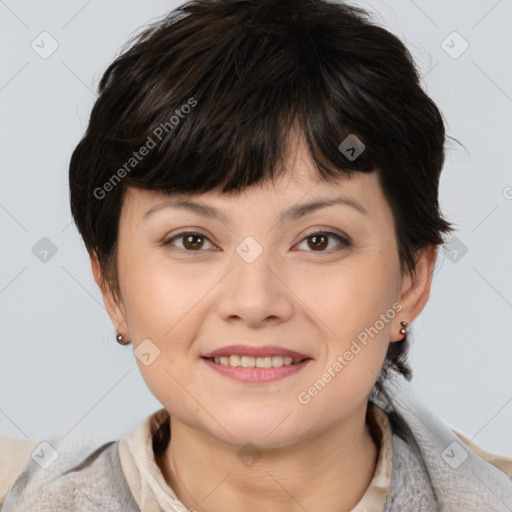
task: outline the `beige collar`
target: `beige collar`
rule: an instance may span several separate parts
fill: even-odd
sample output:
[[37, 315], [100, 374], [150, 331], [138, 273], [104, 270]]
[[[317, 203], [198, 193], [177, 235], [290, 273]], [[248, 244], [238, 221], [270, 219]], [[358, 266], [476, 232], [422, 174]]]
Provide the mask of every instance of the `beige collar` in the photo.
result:
[[[144, 419], [137, 429], [123, 437], [119, 442], [119, 454], [124, 474], [136, 503], [143, 512], [188, 512], [188, 510], [178, 498], [173, 490], [166, 482], [156, 462], [153, 447], [153, 441], [161, 436], [162, 428], [169, 420], [169, 412], [163, 408]], [[391, 427], [386, 413], [374, 403], [370, 402], [368, 408], [368, 423], [373, 437], [380, 447], [376, 470], [368, 488], [358, 504], [350, 512], [383, 512], [389, 491], [391, 482], [393, 452]]]

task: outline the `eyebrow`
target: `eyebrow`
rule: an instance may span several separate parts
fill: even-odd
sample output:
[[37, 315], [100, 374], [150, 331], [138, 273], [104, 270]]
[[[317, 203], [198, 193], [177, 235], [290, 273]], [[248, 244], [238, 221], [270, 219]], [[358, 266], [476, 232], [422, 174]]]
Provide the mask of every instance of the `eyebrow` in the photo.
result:
[[[369, 214], [367, 209], [354, 200], [342, 197], [327, 199], [321, 199], [307, 203], [297, 205], [290, 208], [288, 210], [282, 211], [279, 217], [279, 222], [296, 220], [323, 208], [339, 204], [347, 205], [365, 215]], [[231, 224], [230, 218], [223, 212], [217, 208], [199, 203], [191, 199], [181, 198], [174, 198], [158, 204], [151, 208], [143, 214], [142, 219], [144, 220], [151, 216], [155, 212], [165, 208], [181, 209], [190, 211], [204, 217], [216, 217], [226, 224]]]

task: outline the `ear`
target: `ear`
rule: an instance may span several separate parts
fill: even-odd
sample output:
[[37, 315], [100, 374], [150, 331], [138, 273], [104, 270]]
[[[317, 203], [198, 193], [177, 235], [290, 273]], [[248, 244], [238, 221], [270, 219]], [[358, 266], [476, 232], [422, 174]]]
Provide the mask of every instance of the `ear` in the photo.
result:
[[429, 298], [431, 285], [438, 247], [438, 245], [430, 245], [420, 251], [416, 266], [413, 272], [404, 275], [401, 288], [399, 301], [403, 309], [395, 316], [396, 324], [393, 329], [393, 333], [391, 341], [402, 341], [405, 336], [399, 333], [401, 328], [400, 323], [403, 320], [410, 324], [421, 313]]
[[99, 262], [95, 253], [90, 256], [91, 266], [95, 281], [101, 291], [106, 309], [113, 323], [116, 328], [116, 332], [123, 334], [126, 336], [128, 332], [125, 312], [122, 303], [120, 305], [115, 299], [113, 293], [109, 287], [105, 284], [102, 271]]

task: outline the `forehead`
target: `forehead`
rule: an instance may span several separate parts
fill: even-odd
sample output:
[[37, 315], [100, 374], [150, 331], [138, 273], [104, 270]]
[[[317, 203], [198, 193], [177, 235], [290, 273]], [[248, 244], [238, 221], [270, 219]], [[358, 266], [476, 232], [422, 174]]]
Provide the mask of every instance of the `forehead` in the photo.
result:
[[186, 212], [199, 215], [205, 218], [216, 218], [229, 226], [236, 220], [246, 216], [252, 222], [268, 217], [277, 222], [290, 222], [325, 208], [343, 204], [346, 214], [364, 216], [368, 220], [387, 217], [389, 208], [382, 194], [376, 173], [357, 173], [348, 178], [344, 176], [334, 182], [296, 176], [292, 179], [280, 180], [272, 184], [267, 183], [248, 187], [240, 191], [228, 194], [215, 191], [182, 194], [140, 189], [129, 189], [123, 208], [124, 223], [140, 225], [145, 223], [153, 217], [161, 217], [160, 211]]

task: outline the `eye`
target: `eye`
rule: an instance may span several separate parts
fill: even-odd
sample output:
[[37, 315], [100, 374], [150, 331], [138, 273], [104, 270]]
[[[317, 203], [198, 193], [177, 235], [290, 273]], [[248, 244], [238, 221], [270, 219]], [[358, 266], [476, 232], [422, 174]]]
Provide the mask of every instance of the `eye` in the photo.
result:
[[[305, 237], [301, 243], [303, 243], [309, 239], [312, 243], [308, 243], [308, 247], [312, 248], [314, 252], [329, 252], [324, 250], [329, 246], [329, 238], [333, 238], [340, 242], [333, 250], [333, 252], [342, 250], [350, 246], [351, 244], [346, 238], [334, 232], [319, 231], [321, 232], [314, 232]], [[205, 240], [206, 242], [212, 244], [206, 236], [198, 232], [184, 231], [177, 234], [163, 242], [164, 247], [165, 246], [175, 245], [174, 240], [182, 240], [182, 247], [177, 247], [188, 252], [200, 252], [204, 247]]]
[[211, 243], [206, 236], [201, 233], [195, 232], [184, 231], [177, 234], [167, 240], [163, 244], [164, 246], [173, 245], [174, 240], [181, 239], [183, 242], [183, 246], [178, 248], [182, 249], [188, 252], [200, 252], [204, 245], [205, 240]]
[[333, 249], [333, 252], [340, 251], [344, 249], [349, 247], [351, 244], [346, 238], [338, 234], [333, 232], [328, 232], [322, 231], [320, 232], [315, 232], [311, 233], [303, 239], [302, 243], [310, 239], [310, 243], [307, 242], [309, 247], [314, 250], [310, 252], [329, 252], [324, 250], [329, 244], [329, 238], [334, 238], [341, 243]]

